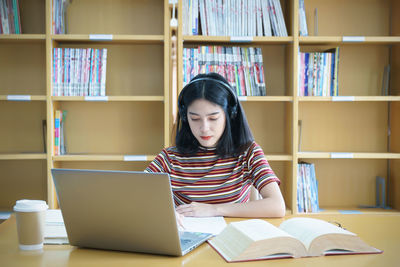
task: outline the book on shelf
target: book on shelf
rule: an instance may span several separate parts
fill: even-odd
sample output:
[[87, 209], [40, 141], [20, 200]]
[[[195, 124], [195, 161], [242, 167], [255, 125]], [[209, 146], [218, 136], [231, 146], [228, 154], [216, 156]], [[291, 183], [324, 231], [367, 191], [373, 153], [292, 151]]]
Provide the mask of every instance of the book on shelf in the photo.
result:
[[186, 0], [182, 2], [183, 30], [183, 35], [221, 36], [288, 36], [281, 5], [279, 0], [255, 0], [249, 1], [227, 0]]
[[298, 85], [298, 96], [338, 96], [338, 80], [339, 58], [339, 47], [331, 49], [322, 52], [299, 52]]
[[299, 35], [302, 36], [308, 36], [308, 31], [306, 17], [304, 2], [304, 0], [299, 0]]
[[356, 234], [326, 221], [312, 218], [303, 218], [299, 217], [286, 220], [277, 227], [264, 220], [254, 219], [230, 223], [219, 235], [208, 241], [211, 246], [228, 262], [234, 262], [271, 259], [284, 258], [295, 258], [334, 255], [359, 254], [376, 254], [384, 252], [367, 244]]
[[262, 53], [261, 48], [253, 47], [233, 47], [211, 46], [199, 46], [196, 48], [183, 48], [183, 83], [185, 85], [198, 74], [203, 73], [215, 72], [225, 77], [237, 93], [238, 96], [266, 96], [266, 90]]
[[88, 48], [53, 48], [53, 75], [52, 79], [53, 85], [53, 96], [106, 96], [106, 81], [107, 59], [107, 48], [100, 49]]
[[19, 0], [0, 0], [0, 34], [20, 34], [22, 33], [21, 26], [20, 14], [19, 5]]
[[297, 185], [297, 204], [298, 212], [303, 213], [318, 212], [320, 211], [319, 207], [318, 192], [318, 182], [316, 178], [315, 171], [315, 164], [302, 162], [298, 164]]
[[57, 110], [55, 111], [54, 120], [54, 155], [62, 155], [66, 154], [65, 131], [65, 126], [64, 128], [67, 112], [68, 111]]
[[67, 32], [66, 14], [68, 6], [72, 0], [52, 0], [52, 32], [55, 34], [66, 34]]

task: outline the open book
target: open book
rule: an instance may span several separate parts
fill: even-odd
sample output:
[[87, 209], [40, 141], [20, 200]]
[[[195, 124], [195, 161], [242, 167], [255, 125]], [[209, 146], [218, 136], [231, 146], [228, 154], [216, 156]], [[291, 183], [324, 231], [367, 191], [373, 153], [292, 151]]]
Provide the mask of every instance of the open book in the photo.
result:
[[322, 220], [310, 218], [293, 218], [285, 221], [279, 226], [279, 228], [263, 220], [256, 219], [230, 223], [219, 235], [208, 241], [213, 248], [228, 262], [294, 257], [292, 258], [341, 254], [353, 254], [382, 253], [382, 251], [368, 245], [364, 242], [355, 234], [330, 223]]

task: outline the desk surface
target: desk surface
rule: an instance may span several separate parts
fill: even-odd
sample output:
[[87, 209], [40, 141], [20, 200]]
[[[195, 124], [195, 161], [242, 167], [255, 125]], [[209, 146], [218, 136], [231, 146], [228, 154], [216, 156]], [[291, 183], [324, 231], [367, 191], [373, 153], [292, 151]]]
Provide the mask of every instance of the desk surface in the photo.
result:
[[[182, 257], [172, 257], [155, 255], [76, 248], [68, 245], [46, 245], [42, 252], [22, 252], [18, 250], [15, 216], [0, 224], [0, 266], [128, 266], [210, 266], [228, 265], [208, 244], [204, 244]], [[307, 216], [341, 223], [344, 228], [356, 233], [368, 244], [384, 251], [384, 254], [331, 256], [295, 259], [282, 259], [228, 264], [230, 265], [251, 266], [288, 266], [374, 266], [399, 266], [400, 256], [400, 215], [370, 215], [366, 214], [350, 215], [308, 215]], [[292, 217], [287, 215], [284, 219], [267, 219], [267, 221], [277, 226], [285, 219]], [[227, 223], [238, 220], [227, 218]]]

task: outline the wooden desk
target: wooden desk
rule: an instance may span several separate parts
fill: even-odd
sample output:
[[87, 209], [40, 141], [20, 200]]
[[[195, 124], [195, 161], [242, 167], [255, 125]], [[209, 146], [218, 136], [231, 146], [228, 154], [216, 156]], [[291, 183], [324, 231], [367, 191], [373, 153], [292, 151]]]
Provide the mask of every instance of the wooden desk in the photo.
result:
[[[205, 267], [229, 265], [206, 243], [183, 257], [173, 257], [143, 254], [97, 250], [91, 249], [82, 249], [66, 245], [46, 245], [42, 252], [23, 252], [18, 250], [15, 216], [0, 224], [0, 266], [126, 266], [198, 266]], [[369, 214], [355, 215], [331, 215], [310, 215], [309, 216], [326, 220], [339, 222], [347, 229], [358, 234], [367, 243], [384, 251], [384, 254], [366, 255], [356, 255], [334, 256], [294, 259], [284, 259], [228, 264], [232, 266], [272, 266], [332, 266], [336, 267], [353, 266], [399, 266], [400, 262], [400, 215], [373, 215]], [[278, 226], [284, 219], [267, 219], [273, 224]], [[240, 219], [227, 219], [227, 223]]]

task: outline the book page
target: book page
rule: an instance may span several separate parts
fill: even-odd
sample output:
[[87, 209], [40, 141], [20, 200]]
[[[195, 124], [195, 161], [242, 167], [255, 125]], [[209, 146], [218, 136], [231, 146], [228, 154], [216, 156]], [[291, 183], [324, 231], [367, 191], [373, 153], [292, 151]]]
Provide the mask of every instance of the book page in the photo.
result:
[[68, 239], [66, 230], [63, 219], [62, 214], [60, 210], [51, 210], [51, 209], [46, 211], [45, 227], [44, 232], [44, 243], [47, 244], [68, 244]]
[[312, 241], [312, 240], [319, 236], [327, 234], [340, 234], [351, 235], [356, 236], [356, 234], [343, 229], [328, 222], [322, 220], [310, 218], [294, 218], [287, 220], [282, 223], [279, 228], [293, 236], [301, 241], [305, 245], [308, 250]]
[[222, 231], [226, 226], [227, 225], [223, 217], [184, 217], [183, 220], [184, 230], [183, 228], [179, 226], [179, 230], [182, 231], [195, 232], [210, 233], [214, 235], [217, 235], [222, 232]]
[[253, 220], [248, 220], [237, 222], [230, 223], [237, 229], [246, 234], [251, 240], [255, 241], [272, 238], [281, 237], [292, 237], [291, 235], [283, 231], [277, 227], [263, 220], [257, 219], [251, 219]]

